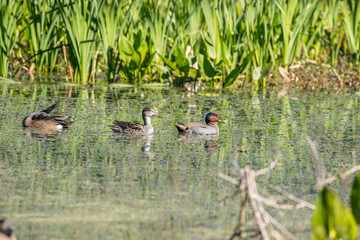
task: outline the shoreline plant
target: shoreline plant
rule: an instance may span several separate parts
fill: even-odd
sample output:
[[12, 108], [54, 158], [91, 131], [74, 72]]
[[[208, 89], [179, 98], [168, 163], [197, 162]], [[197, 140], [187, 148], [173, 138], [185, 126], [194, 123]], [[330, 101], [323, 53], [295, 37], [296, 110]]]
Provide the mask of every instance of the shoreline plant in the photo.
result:
[[19, 75], [26, 65], [28, 69], [34, 64], [34, 73], [53, 72], [63, 72], [67, 69], [74, 83], [85, 84], [94, 83], [99, 72], [105, 72], [107, 82], [126, 82], [136, 84], [158, 82], [183, 83], [195, 80], [220, 82], [223, 87], [231, 87], [242, 74], [253, 81], [256, 86], [261, 79], [266, 86], [266, 76], [280, 67], [286, 69], [305, 60], [329, 64], [333, 67], [345, 65], [351, 69], [355, 66], [360, 73], [360, 2], [356, 0], [264, 0], [260, 1], [248, 0], [220, 0], [212, 1], [206, 0], [168, 1], [144, 0], [127, 1], [119, 0], [82, 0], [78, 1], [52, 0], [2, 0], [0, 12], [1, 59], [0, 76], [5, 78]]

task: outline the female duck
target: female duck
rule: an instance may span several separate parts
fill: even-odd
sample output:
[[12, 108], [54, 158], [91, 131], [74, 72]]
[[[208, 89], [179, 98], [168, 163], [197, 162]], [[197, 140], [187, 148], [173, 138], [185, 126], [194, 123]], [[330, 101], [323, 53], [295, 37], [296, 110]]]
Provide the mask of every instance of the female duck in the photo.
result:
[[49, 113], [55, 108], [57, 104], [55, 103], [49, 107], [44, 110], [42, 110], [39, 112], [33, 113], [25, 117], [22, 122], [22, 126], [24, 127], [28, 127], [40, 129], [53, 130], [57, 130], [70, 127], [70, 126], [74, 124], [74, 122], [66, 121], [66, 119], [70, 117], [68, 116], [50, 116]]
[[153, 109], [149, 108], [145, 108], [142, 112], [142, 116], [144, 121], [144, 125], [138, 123], [128, 122], [119, 121], [115, 120], [114, 123], [116, 125], [109, 125], [110, 129], [117, 133], [142, 134], [152, 134], [154, 133], [154, 129], [152, 125], [151, 126], [151, 122], [150, 118], [153, 117], [157, 117], [161, 118], [161, 117], [157, 115]]
[[219, 119], [219, 118], [218, 114], [214, 112], [210, 112], [206, 115], [205, 119], [205, 123], [207, 124], [193, 122], [183, 123], [179, 123], [175, 124], [179, 132], [187, 133], [204, 134], [215, 134], [219, 133], [219, 129], [215, 122], [217, 122], [226, 123]]

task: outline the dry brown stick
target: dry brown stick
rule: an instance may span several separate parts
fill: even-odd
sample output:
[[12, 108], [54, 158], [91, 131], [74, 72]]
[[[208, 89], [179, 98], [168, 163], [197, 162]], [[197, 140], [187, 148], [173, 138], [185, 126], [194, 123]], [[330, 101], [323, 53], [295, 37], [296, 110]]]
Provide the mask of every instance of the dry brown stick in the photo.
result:
[[279, 158], [280, 158], [280, 154], [277, 154], [274, 161], [270, 163], [270, 166], [266, 168], [264, 168], [255, 172], [255, 177], [261, 175], [262, 175], [272, 170], [278, 162]]
[[240, 240], [244, 229], [246, 213], [246, 205], [248, 198], [245, 187], [245, 183], [243, 179], [242, 181], [241, 179], [239, 188], [240, 190], [240, 200], [241, 204], [240, 211], [237, 224], [235, 227], [233, 235], [230, 238], [230, 240], [232, 240], [236, 238], [237, 236]]
[[310, 209], [315, 210], [315, 205], [312, 204], [302, 199], [298, 198], [295, 196], [289, 193], [277, 186], [271, 185], [273, 184], [263, 183], [264, 184], [270, 188], [280, 193], [289, 199], [295, 202], [297, 202], [304, 205], [306, 207]]
[[306, 206], [302, 203], [294, 204], [278, 204], [276, 201], [264, 198], [264, 197], [259, 196], [259, 200], [263, 203], [269, 206], [277, 209], [281, 209], [288, 210], [297, 209], [305, 207]]
[[344, 85], [344, 81], [343, 80], [334, 68], [332, 68], [332, 69], [340, 83], [341, 87], [341, 89]]
[[278, 232], [274, 229], [272, 229], [271, 228], [270, 233], [275, 239], [280, 240], [285, 240], [285, 238]]
[[328, 184], [334, 181], [339, 178], [342, 179], [343, 179], [349, 175], [350, 175], [358, 171], [360, 171], [360, 165], [358, 165], [342, 173], [337, 176], [333, 176], [326, 179], [320, 183], [320, 186], [324, 186], [322, 185]]
[[316, 165], [317, 175], [317, 182], [319, 186], [321, 182], [325, 180], [326, 172], [326, 170], [325, 165], [323, 161], [319, 156], [318, 151], [317, 151], [315, 143], [309, 138], [311, 137], [306, 136], [305, 138], [309, 144], [314, 156]]
[[265, 228], [267, 226], [266, 225], [263, 221], [256, 198], [256, 193], [254, 189], [255, 176], [254, 172], [250, 170], [249, 166], [245, 166], [244, 169], [246, 185], [249, 199], [251, 207], [253, 211], [253, 214], [255, 223], [259, 229], [261, 235], [264, 240], [268, 240], [270, 239], [268, 234]]
[[272, 224], [273, 225], [276, 227], [285, 235], [287, 239], [296, 240], [296, 237], [291, 233], [282, 225], [267, 212], [265, 210], [262, 214], [267, 217]]
[[222, 178], [227, 181], [237, 186], [239, 185], [239, 181], [231, 177], [226, 175], [221, 172], [219, 172], [218, 175], [221, 179]]

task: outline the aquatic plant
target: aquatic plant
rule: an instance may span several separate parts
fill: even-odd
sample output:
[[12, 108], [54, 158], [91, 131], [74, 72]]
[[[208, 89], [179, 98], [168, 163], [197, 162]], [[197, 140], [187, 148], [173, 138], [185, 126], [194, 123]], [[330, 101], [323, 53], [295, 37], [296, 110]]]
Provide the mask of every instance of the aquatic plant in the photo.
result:
[[55, 7], [55, 0], [43, 0], [41, 1], [27, 1], [27, 5], [29, 18], [26, 18], [27, 22], [27, 27], [25, 33], [25, 38], [29, 40], [29, 51], [31, 62], [35, 63], [35, 69], [40, 72], [47, 71], [52, 71], [57, 63], [59, 48], [61, 41], [61, 36], [59, 33], [60, 18]]
[[10, 57], [19, 33], [16, 28], [19, 19], [22, 13], [22, 1], [10, 0], [1, 0], [0, 11], [0, 71], [0, 77], [8, 77], [9, 61]]
[[67, 40], [69, 44], [69, 52], [70, 72], [73, 68], [73, 75], [71, 72], [72, 80], [86, 84], [94, 79], [94, 72], [96, 69], [96, 60], [95, 58], [97, 49], [95, 42], [98, 31], [98, 17], [104, 3], [105, 2], [100, 0], [96, 1], [89, 1], [83, 0], [72, 2], [65, 2], [57, 0], [57, 5], [59, 8], [66, 32]]
[[[335, 67], [339, 60], [350, 66], [355, 65], [360, 66], [360, 2], [355, 0], [330, 0], [326, 1], [308, 0], [268, 0], [256, 1], [248, 0], [236, 1], [232, 0], [214, 1], [204, 0], [172, 1], [140, 0], [128, 2], [121, 0], [106, 1], [102, 0], [88, 1], [26, 0], [26, 7], [21, 7], [16, 1], [2, 1], [1, 15], [2, 57], [0, 76], [7, 77], [9, 57], [20, 66], [26, 59], [26, 64], [35, 64], [37, 72], [51, 71], [56, 67], [65, 67], [70, 70], [71, 79], [78, 83], [93, 83], [99, 69], [104, 71], [109, 82], [118, 81], [134, 83], [151, 82], [183, 82], [196, 79], [220, 83], [224, 87], [230, 87], [242, 74], [255, 85], [268, 74], [281, 66], [285, 69], [306, 59], [321, 63], [326, 62]], [[62, 46], [66, 47], [61, 55], [60, 50]], [[16, 55], [12, 50], [16, 47]], [[19, 33], [23, 34], [16, 40]]]

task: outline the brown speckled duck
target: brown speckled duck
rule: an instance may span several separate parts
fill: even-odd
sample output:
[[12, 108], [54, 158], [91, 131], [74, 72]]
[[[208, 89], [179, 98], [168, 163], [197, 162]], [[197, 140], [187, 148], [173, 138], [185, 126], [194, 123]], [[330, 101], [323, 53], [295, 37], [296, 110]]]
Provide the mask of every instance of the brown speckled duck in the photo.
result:
[[0, 240], [16, 240], [16, 237], [13, 231], [10, 226], [9, 222], [7, 220], [3, 219], [1, 219], [0, 222]]
[[114, 132], [118, 133], [139, 134], [152, 134], [154, 133], [154, 129], [152, 125], [151, 126], [151, 122], [150, 118], [153, 117], [157, 117], [161, 118], [162, 117], [158, 116], [154, 110], [150, 108], [144, 108], [142, 112], [142, 116], [144, 121], [144, 125], [138, 123], [128, 122], [119, 121], [115, 120], [114, 123], [116, 125], [111, 125], [109, 126]]
[[219, 118], [218, 114], [214, 112], [210, 112], [206, 115], [205, 119], [205, 123], [207, 124], [194, 122], [183, 123], [179, 123], [175, 124], [179, 132], [185, 133], [206, 134], [215, 134], [219, 133], [219, 129], [215, 122], [217, 122], [226, 123], [219, 119]]
[[57, 105], [58, 104], [54, 104], [49, 107], [39, 112], [33, 113], [25, 117], [22, 122], [22, 126], [24, 127], [28, 127], [40, 129], [53, 130], [59, 130], [64, 128], [68, 128], [75, 123], [70, 121], [65, 120], [69, 118], [69, 116], [50, 116], [49, 114]]

